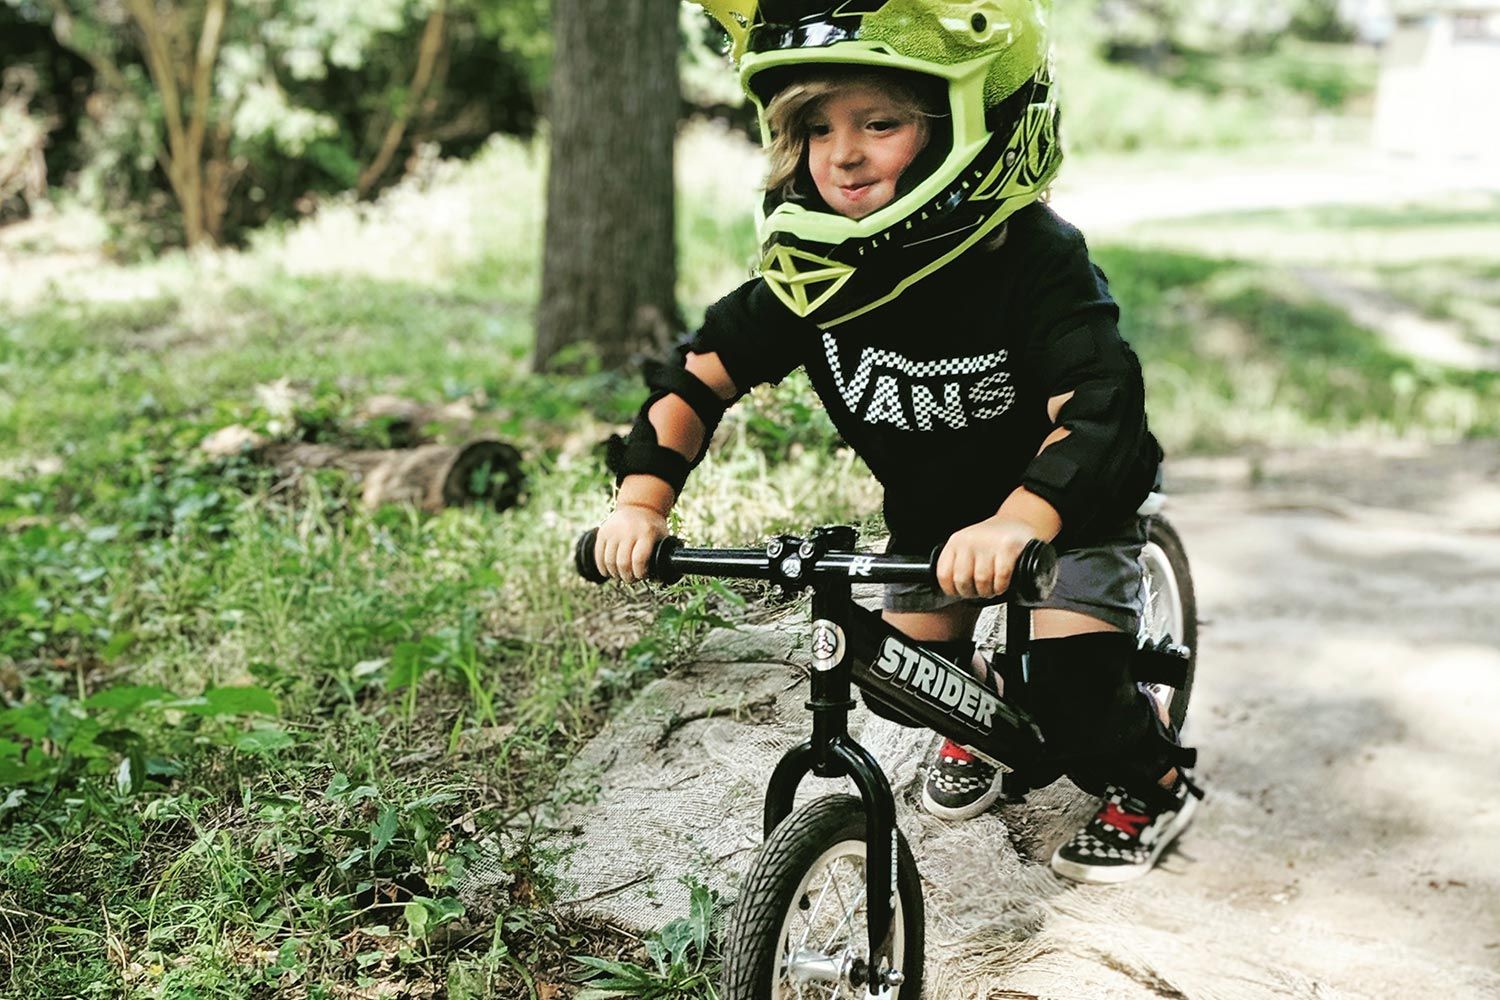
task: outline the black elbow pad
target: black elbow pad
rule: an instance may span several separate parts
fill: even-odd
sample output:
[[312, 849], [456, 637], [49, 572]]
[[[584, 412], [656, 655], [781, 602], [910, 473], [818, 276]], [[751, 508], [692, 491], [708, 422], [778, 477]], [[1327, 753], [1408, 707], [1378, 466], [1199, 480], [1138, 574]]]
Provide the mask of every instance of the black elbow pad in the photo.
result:
[[1058, 414], [1058, 425], [1068, 428], [1069, 434], [1040, 452], [1028, 465], [1021, 484], [1054, 506], [1066, 528], [1077, 528], [1089, 522], [1097, 511], [1110, 503], [1136, 458], [1145, 429], [1140, 393], [1121, 383], [1094, 382], [1079, 386]]
[[[646, 381], [652, 391], [638, 413], [632, 430], [626, 438], [615, 434], [607, 443], [606, 466], [615, 474], [617, 486], [629, 474], [647, 474], [659, 477], [680, 493], [688, 475], [701, 460], [728, 404], [711, 387], [685, 368], [686, 349], [677, 351], [677, 364], [649, 360], [642, 366]], [[666, 395], [676, 395], [686, 403], [704, 425], [704, 445], [692, 459], [660, 444], [649, 416], [651, 408]]]

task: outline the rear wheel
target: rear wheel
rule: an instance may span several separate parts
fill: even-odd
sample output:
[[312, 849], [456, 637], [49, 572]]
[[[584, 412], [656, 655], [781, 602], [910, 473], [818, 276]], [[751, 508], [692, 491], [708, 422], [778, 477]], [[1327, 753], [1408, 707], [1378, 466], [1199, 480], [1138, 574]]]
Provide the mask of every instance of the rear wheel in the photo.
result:
[[1185, 721], [1195, 673], [1197, 644], [1197, 618], [1195, 594], [1185, 550], [1175, 529], [1158, 514], [1150, 519], [1147, 539], [1140, 556], [1143, 612], [1138, 637], [1142, 645], [1152, 645], [1167, 637], [1188, 650], [1185, 681], [1180, 688], [1162, 684], [1147, 685], [1159, 703], [1166, 706], [1172, 726], [1180, 732]]
[[896, 899], [892, 939], [892, 964], [904, 979], [884, 992], [870, 989], [865, 866], [873, 853], [874, 863], [891, 865], [890, 846], [867, 852], [864, 806], [857, 797], [843, 795], [820, 798], [789, 815], [757, 852], [726, 922], [722, 990], [724, 1000], [851, 1000], [873, 996], [885, 1000], [918, 999], [922, 991], [924, 920], [919, 874], [903, 835], [896, 831]]

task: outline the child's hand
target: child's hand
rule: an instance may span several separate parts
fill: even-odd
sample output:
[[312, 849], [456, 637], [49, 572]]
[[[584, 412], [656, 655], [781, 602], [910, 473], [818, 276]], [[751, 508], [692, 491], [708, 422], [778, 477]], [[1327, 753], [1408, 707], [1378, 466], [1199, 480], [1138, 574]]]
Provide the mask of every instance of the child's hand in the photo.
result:
[[600, 525], [595, 546], [595, 558], [600, 570], [610, 578], [629, 583], [637, 582], [646, 578], [650, 557], [657, 543], [667, 535], [667, 521], [661, 513], [649, 507], [623, 503]]
[[1034, 528], [1023, 520], [997, 515], [953, 534], [941, 553], [937, 566], [937, 581], [945, 594], [967, 598], [991, 598], [1003, 593], [1009, 586], [1014, 566], [1027, 542], [1038, 537]]

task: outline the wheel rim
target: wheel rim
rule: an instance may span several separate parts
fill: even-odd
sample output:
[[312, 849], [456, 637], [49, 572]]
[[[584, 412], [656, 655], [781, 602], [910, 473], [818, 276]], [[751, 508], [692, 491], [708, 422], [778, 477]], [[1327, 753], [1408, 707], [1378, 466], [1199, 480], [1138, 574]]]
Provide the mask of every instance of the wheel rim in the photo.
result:
[[[1139, 557], [1142, 573], [1142, 614], [1138, 638], [1143, 644], [1155, 643], [1169, 634], [1176, 643], [1186, 643], [1186, 625], [1180, 585], [1166, 552], [1155, 542], [1147, 541]], [[1147, 686], [1165, 710], [1170, 710], [1177, 691], [1169, 685], [1154, 683]]]
[[[777, 938], [775, 1000], [862, 1000], [870, 995], [864, 987], [854, 987], [848, 979], [857, 959], [869, 965], [865, 870], [865, 842], [851, 838], [830, 847], [809, 866], [795, 892]], [[902, 902], [898, 891], [893, 912], [892, 959], [898, 970], [903, 964], [905, 943]], [[880, 995], [881, 1000], [899, 1000], [901, 987]]]

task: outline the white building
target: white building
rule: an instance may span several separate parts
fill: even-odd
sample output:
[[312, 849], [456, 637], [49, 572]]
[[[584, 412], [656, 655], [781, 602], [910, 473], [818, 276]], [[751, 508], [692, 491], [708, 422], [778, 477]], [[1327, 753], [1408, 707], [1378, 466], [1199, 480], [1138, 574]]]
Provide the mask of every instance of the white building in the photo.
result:
[[1376, 145], [1386, 151], [1426, 157], [1494, 159], [1500, 170], [1500, 0], [1436, 0], [1430, 3], [1393, 3], [1394, 30], [1385, 41], [1383, 64], [1377, 95], [1374, 136]]

